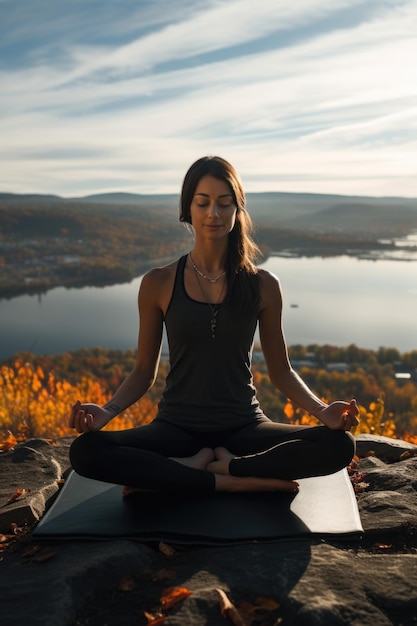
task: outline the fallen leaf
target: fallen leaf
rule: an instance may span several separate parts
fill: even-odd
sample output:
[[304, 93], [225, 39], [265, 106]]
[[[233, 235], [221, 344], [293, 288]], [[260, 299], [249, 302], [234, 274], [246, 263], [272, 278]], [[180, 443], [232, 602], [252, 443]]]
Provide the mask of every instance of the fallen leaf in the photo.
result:
[[163, 609], [167, 609], [172, 607], [178, 603], [186, 599], [190, 595], [192, 594], [192, 591], [184, 587], [169, 587], [163, 591], [160, 600], [161, 605]]
[[372, 546], [375, 548], [380, 549], [388, 549], [392, 548], [392, 544], [376, 543]]
[[252, 603], [244, 600], [238, 603], [238, 610], [246, 615], [250, 615], [254, 613], [256, 610], [256, 606]]
[[280, 604], [275, 601], [269, 598], [265, 598], [261, 597], [256, 599], [256, 605], [269, 611], [274, 611], [280, 608]]
[[153, 615], [147, 612], [144, 612], [144, 615], [147, 620], [148, 624], [148, 626], [157, 626], [158, 624], [162, 624], [165, 621], [166, 617], [161, 614]]
[[24, 496], [28, 494], [29, 491], [24, 489], [16, 489], [15, 493], [7, 500], [7, 504], [9, 504], [14, 502], [19, 498]]
[[411, 453], [409, 451], [405, 451], [399, 456], [400, 460], [404, 460], [409, 458], [411, 457]]
[[125, 592], [129, 592], [133, 590], [136, 586], [136, 584], [134, 580], [130, 577], [126, 576], [127, 577], [123, 577], [119, 583], [118, 588], [118, 590]]
[[220, 589], [216, 589], [219, 596], [221, 614], [226, 617], [231, 621], [234, 626], [247, 626], [247, 623], [239, 612], [237, 608], [233, 605], [224, 591]]
[[361, 493], [366, 490], [369, 486], [369, 483], [363, 482], [358, 482], [360, 483], [355, 483], [353, 486], [355, 494], [356, 493]]

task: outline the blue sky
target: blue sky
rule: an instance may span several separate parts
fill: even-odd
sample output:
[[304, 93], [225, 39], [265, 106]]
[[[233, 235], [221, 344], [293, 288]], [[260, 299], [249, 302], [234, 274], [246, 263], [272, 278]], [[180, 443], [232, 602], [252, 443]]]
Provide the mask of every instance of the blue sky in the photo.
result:
[[178, 193], [186, 168], [203, 154], [221, 154], [238, 168], [247, 191], [282, 191], [402, 196], [417, 197], [417, 0], [177, 0], [0, 0], [0, 190], [18, 193], [53, 193], [66, 196], [112, 191], [144, 193]]

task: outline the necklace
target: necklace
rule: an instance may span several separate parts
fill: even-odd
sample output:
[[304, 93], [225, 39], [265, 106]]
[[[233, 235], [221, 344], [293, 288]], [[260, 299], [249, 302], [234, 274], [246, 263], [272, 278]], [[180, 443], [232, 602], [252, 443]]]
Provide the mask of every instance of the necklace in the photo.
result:
[[223, 283], [221, 291], [219, 297], [219, 301], [214, 305], [209, 302], [205, 294], [201, 283], [199, 277], [200, 272], [199, 272], [192, 262], [193, 267], [195, 271], [198, 284], [201, 292], [206, 303], [209, 307], [211, 311], [210, 327], [211, 333], [211, 337], [214, 339], [216, 336], [217, 320], [217, 316], [219, 311], [218, 306], [223, 293], [224, 283]]
[[216, 277], [209, 277], [202, 273], [199, 269], [195, 264], [192, 258], [191, 253], [189, 253], [189, 257], [194, 270], [198, 275], [212, 283], [216, 283], [219, 280], [224, 276], [226, 275], [226, 271], [223, 272]]

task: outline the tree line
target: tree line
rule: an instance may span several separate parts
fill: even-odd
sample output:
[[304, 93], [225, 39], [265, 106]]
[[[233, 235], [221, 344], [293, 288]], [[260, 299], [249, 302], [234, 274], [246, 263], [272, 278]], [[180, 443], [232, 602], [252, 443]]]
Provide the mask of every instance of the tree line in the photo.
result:
[[[68, 427], [69, 407], [78, 399], [102, 404], [106, 402], [133, 366], [135, 361], [135, 352], [94, 348], [56, 355], [34, 355], [30, 353], [21, 354], [0, 362], [0, 450], [6, 450], [17, 442], [31, 437], [58, 438], [75, 434]], [[292, 360], [313, 359], [312, 364], [300, 366], [299, 373], [321, 398], [327, 401], [356, 398], [360, 406], [361, 422], [356, 431], [402, 438], [417, 444], [417, 351], [401, 354], [396, 349], [382, 349], [375, 351], [360, 349], [354, 345], [345, 348], [312, 345], [290, 347]], [[263, 363], [258, 362], [253, 365], [254, 382], [258, 390], [258, 397], [266, 414], [275, 421], [314, 425], [318, 421], [290, 402], [271, 385]], [[111, 422], [106, 428], [122, 429], [149, 422], [155, 415], [169, 365], [162, 360], [156, 383], [141, 400]], [[347, 366], [342, 371], [329, 368], [329, 364], [342, 362]], [[395, 376], [399, 368], [410, 373], [409, 378], [399, 379]]]

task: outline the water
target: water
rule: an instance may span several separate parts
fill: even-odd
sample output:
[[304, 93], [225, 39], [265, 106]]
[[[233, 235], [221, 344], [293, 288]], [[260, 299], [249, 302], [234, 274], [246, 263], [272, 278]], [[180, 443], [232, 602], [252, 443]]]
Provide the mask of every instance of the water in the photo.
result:
[[[417, 263], [397, 260], [360, 260], [352, 257], [322, 258], [292, 258], [272, 257], [262, 266], [280, 277], [284, 295], [284, 328], [288, 344], [327, 344], [345, 346], [353, 343], [362, 348], [377, 349], [382, 346], [397, 348], [401, 353], [417, 349]], [[40, 354], [56, 354], [81, 348], [98, 346], [125, 350], [136, 347], [138, 326], [137, 295], [141, 276], [128, 284], [99, 288], [86, 287], [77, 289], [56, 288], [42, 296], [22, 296], [7, 300], [0, 300], [0, 358], [6, 358], [17, 352], [28, 351]]]

